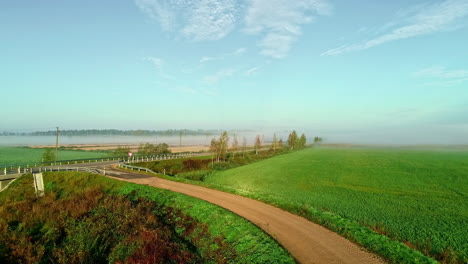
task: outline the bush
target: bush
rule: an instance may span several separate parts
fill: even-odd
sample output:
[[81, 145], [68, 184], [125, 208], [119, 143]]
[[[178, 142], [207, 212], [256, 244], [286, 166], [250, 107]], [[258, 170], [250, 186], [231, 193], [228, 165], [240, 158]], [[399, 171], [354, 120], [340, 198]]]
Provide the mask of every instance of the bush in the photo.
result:
[[205, 177], [211, 174], [213, 172], [209, 170], [201, 170], [199, 171], [193, 171], [180, 173], [176, 175], [176, 177], [181, 178], [198, 181], [204, 181]]

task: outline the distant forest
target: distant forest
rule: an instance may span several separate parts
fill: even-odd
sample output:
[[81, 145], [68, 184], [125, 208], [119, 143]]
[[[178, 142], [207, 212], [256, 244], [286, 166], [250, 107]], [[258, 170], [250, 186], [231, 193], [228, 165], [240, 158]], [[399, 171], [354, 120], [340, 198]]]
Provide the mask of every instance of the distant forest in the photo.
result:
[[[62, 136], [106, 136], [110, 135], [117, 136], [179, 136], [182, 132], [182, 135], [216, 135], [221, 132], [217, 130], [185, 130], [187, 129], [179, 130], [127, 130], [105, 129], [102, 130], [98, 129], [87, 129], [85, 130], [62, 130], [58, 133]], [[1, 132], [0, 136], [56, 136], [56, 131], [54, 130], [52, 131], [21, 132], [20, 133], [10, 132]]]

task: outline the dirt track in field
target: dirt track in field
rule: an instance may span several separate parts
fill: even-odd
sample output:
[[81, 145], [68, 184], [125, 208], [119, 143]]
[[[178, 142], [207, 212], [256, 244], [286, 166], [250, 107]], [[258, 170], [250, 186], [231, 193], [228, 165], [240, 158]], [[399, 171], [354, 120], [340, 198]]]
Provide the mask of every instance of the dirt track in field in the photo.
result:
[[374, 255], [363, 250], [363, 249], [333, 232], [317, 224], [311, 222], [303, 218], [267, 204], [247, 198], [199, 186], [176, 182], [141, 174], [113, 170], [109, 172], [113, 178], [125, 181], [151, 186], [189, 195], [212, 203], [227, 209], [250, 221], [262, 229], [276, 240], [294, 256], [299, 263], [329, 264], [331, 263], [368, 264], [385, 263]]

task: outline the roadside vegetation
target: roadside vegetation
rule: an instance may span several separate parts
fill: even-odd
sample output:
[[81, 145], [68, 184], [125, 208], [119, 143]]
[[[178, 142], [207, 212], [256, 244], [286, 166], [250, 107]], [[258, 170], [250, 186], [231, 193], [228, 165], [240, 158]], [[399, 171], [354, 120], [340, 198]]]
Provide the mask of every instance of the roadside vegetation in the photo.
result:
[[46, 197], [36, 198], [32, 184], [32, 175], [26, 175], [13, 182], [9, 188], [0, 194], [0, 263], [272, 263], [294, 263], [293, 259], [275, 241], [249, 222], [238, 216], [212, 204], [185, 195], [150, 187], [123, 182], [88, 173], [66, 172], [50, 172], [44, 174]]

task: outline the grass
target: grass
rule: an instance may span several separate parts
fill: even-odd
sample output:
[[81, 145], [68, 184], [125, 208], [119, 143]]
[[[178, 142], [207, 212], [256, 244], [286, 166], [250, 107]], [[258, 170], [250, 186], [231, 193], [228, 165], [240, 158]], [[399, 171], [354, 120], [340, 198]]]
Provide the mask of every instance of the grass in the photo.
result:
[[148, 260], [149, 256], [164, 256], [164, 263], [274, 263], [294, 263], [293, 258], [270, 237], [248, 221], [226, 210], [201, 200], [181, 194], [146, 186], [123, 182], [87, 173], [67, 172], [50, 172], [45, 174], [46, 197], [35, 199], [31, 175], [22, 176], [0, 195], [0, 263], [13, 254], [28, 255], [30, 262], [66, 262], [99, 263], [120, 261], [133, 263], [162, 262], [154, 259]]
[[210, 155], [198, 157], [194, 157], [179, 159], [144, 162], [135, 163], [136, 166], [145, 167], [159, 173], [183, 179], [198, 181], [203, 181], [206, 176], [214, 172], [233, 168], [245, 165], [273, 157], [274, 156], [281, 155], [289, 152], [288, 148], [283, 150], [274, 152], [270, 150], [263, 150], [258, 152], [256, 155], [254, 151], [246, 151], [242, 153], [228, 153], [224, 161], [212, 163], [212, 156]]
[[429, 263], [432, 261], [405, 247], [402, 243], [444, 263], [468, 263], [468, 149], [457, 149], [421, 150], [415, 149], [341, 148], [313, 148], [275, 157], [248, 165], [208, 175], [204, 182], [219, 188], [268, 202], [318, 222], [396, 263]]
[[[40, 163], [45, 149], [32, 148], [26, 147], [0, 147], [0, 168], [5, 167], [23, 165], [32, 165]], [[58, 149], [58, 160], [65, 160], [82, 159], [89, 158], [91, 159], [96, 158], [107, 157], [109, 153], [103, 152], [71, 150]]]

